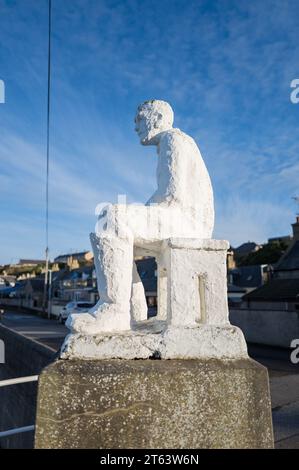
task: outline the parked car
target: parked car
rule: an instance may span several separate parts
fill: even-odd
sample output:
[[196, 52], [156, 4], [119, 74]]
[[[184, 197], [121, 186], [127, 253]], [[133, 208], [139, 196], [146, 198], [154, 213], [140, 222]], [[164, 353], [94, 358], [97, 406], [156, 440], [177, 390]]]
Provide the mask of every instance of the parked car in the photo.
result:
[[70, 302], [64, 307], [63, 307], [59, 314], [58, 319], [59, 323], [64, 323], [69, 315], [73, 313], [80, 313], [85, 312], [95, 305], [91, 302], [83, 301], [72, 301], [74, 302]]

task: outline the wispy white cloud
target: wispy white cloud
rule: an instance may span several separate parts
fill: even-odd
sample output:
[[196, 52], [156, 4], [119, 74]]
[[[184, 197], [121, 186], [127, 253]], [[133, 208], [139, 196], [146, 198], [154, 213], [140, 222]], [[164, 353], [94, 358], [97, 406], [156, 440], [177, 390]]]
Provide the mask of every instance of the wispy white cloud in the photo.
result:
[[217, 238], [223, 238], [229, 240], [232, 245], [236, 247], [245, 242], [252, 241], [263, 243], [269, 238], [275, 235], [279, 236], [291, 234], [290, 223], [293, 213], [291, 209], [286, 209], [278, 204], [265, 201], [259, 201], [247, 199], [241, 199], [236, 196], [227, 199], [219, 208], [216, 212], [216, 223], [214, 236]]

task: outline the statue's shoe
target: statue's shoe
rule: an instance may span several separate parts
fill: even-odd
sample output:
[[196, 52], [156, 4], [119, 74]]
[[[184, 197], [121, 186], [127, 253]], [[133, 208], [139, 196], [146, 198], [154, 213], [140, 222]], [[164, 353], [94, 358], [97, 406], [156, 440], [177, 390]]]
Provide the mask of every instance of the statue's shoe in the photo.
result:
[[89, 313], [73, 314], [69, 316], [66, 322], [66, 326], [70, 329], [72, 333], [78, 333], [86, 335], [94, 335], [104, 333], [114, 333], [130, 330], [130, 314], [129, 305], [126, 311], [115, 304], [102, 303], [95, 311]]

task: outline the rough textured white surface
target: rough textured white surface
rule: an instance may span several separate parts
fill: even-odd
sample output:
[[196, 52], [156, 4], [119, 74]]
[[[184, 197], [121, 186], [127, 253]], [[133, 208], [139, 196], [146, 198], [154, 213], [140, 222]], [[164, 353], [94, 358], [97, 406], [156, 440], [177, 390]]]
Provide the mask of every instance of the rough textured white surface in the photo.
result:
[[150, 358], [173, 359], [217, 358], [247, 358], [247, 347], [241, 330], [231, 325], [226, 326], [202, 325], [201, 327], [193, 328], [180, 327], [176, 328], [167, 328], [160, 333], [153, 333], [149, 330], [143, 331], [132, 331], [120, 334], [84, 335], [77, 334], [68, 336], [63, 344], [61, 358], [66, 359], [78, 358], [83, 359], [146, 359]]
[[[178, 129], [172, 128], [173, 114], [171, 107], [166, 102], [154, 100], [139, 106], [135, 120], [137, 132], [143, 145], [156, 145], [158, 154], [157, 177], [157, 189], [146, 205], [118, 204], [108, 206], [100, 213], [97, 233], [91, 235], [100, 299], [97, 305], [87, 313], [70, 316], [66, 323], [73, 333], [65, 340], [62, 357], [101, 357], [146, 358], [154, 353], [162, 357], [234, 357], [246, 354], [242, 333], [229, 325], [228, 317], [226, 275], [226, 258], [227, 242], [211, 239], [214, 223], [214, 208], [212, 187], [208, 173], [198, 148], [193, 139]], [[141, 322], [146, 319], [146, 307], [144, 291], [133, 260], [136, 254], [155, 256], [158, 263], [158, 318], [150, 323], [151, 329], [138, 330]], [[157, 325], [165, 321], [163, 328], [157, 331]]]

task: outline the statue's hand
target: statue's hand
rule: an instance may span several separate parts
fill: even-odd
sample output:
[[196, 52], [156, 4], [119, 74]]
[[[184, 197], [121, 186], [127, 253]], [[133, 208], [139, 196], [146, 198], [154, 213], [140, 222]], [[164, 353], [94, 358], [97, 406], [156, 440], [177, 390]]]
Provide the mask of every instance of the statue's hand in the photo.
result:
[[99, 233], [103, 232], [103, 231], [107, 230], [107, 224], [110, 217], [112, 206], [113, 208], [112, 204], [106, 204], [108, 205], [104, 206], [98, 214], [96, 226], [96, 232]]

